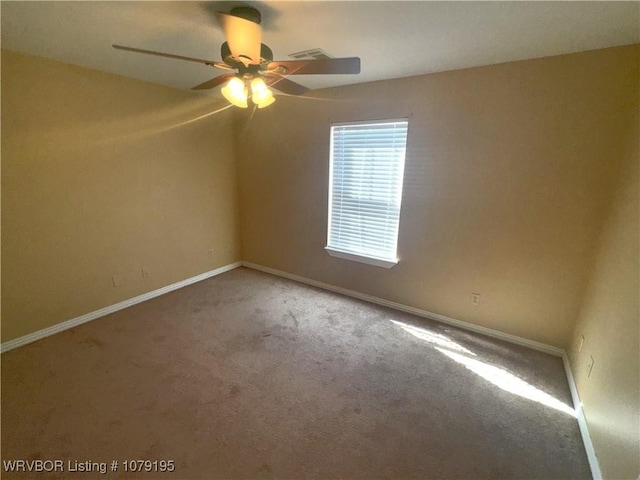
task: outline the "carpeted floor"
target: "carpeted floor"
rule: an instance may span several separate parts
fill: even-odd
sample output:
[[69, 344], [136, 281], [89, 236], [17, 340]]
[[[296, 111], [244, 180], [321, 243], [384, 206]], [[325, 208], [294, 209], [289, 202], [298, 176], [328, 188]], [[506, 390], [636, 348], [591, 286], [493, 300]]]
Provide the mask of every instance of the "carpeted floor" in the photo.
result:
[[[63, 460], [64, 472], [10, 474], [3, 470], [2, 478], [264, 478], [271, 479], [328, 478], [513, 479], [588, 479], [590, 474], [576, 419], [568, 413], [571, 399], [561, 359], [241, 267], [224, 274], [20, 348], [2, 355], [2, 460]], [[125, 473], [124, 459], [174, 460], [175, 472]], [[69, 462], [108, 462], [107, 474], [69, 472]], [[119, 462], [117, 471], [110, 471], [113, 459]]]

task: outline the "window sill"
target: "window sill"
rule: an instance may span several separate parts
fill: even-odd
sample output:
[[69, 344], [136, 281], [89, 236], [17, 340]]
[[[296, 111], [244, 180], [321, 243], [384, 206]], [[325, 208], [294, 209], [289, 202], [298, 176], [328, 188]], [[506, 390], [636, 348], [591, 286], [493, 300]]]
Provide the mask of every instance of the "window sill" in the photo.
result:
[[386, 268], [390, 268], [398, 264], [398, 260], [394, 261], [384, 260], [345, 252], [333, 249], [329, 247], [324, 247], [328, 254], [334, 257], [353, 261], [371, 265]]

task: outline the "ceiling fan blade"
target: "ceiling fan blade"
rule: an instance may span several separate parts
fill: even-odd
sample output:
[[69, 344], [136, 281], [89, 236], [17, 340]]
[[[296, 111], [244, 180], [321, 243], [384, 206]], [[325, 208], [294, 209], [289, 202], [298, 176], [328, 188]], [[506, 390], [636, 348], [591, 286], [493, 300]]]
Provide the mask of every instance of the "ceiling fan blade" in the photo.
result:
[[267, 68], [268, 72], [274, 70], [278, 73], [289, 75], [312, 74], [360, 74], [360, 57], [348, 57], [346, 58], [339, 58], [311, 60], [275, 61], [270, 63]]
[[286, 94], [293, 95], [300, 95], [305, 93], [309, 91], [307, 87], [292, 81], [277, 74], [271, 73], [264, 73], [263, 76], [267, 85], [272, 87]]
[[195, 62], [227, 70], [233, 70], [231, 67], [221, 62], [196, 58], [177, 55], [154, 51], [136, 48], [113, 44], [113, 48], [121, 50], [133, 52], [138, 53], [148, 54], [162, 57]]
[[215, 87], [225, 82], [235, 76], [235, 74], [224, 74], [213, 78], [207, 81], [192, 88], [192, 90], [201, 90], [210, 89]]
[[247, 66], [251, 64], [256, 65], [260, 64], [261, 42], [261, 28], [260, 24], [240, 17], [224, 13], [218, 13], [217, 16], [221, 24], [232, 55]]

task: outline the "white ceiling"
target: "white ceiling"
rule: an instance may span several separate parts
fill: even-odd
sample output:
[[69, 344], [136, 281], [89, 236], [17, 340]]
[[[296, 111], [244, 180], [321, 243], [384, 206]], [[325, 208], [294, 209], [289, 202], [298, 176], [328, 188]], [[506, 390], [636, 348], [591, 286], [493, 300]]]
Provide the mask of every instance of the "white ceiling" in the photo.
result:
[[290, 78], [312, 89], [420, 74], [595, 49], [640, 42], [640, 2], [519, 2], [496, 1], [492, 2], [365, 1], [169, 2], [59, 2], [3, 1], [1, 5], [2, 47], [22, 52], [182, 89], [187, 89], [225, 72], [200, 64], [118, 51], [111, 47], [112, 43], [219, 61], [219, 48], [224, 38], [213, 12], [228, 11], [234, 6], [249, 4], [259, 9], [263, 17], [263, 41], [273, 49], [275, 59], [286, 60], [290, 53], [320, 47], [334, 57], [359, 56], [362, 62], [361, 75], [314, 75], [298, 76]]

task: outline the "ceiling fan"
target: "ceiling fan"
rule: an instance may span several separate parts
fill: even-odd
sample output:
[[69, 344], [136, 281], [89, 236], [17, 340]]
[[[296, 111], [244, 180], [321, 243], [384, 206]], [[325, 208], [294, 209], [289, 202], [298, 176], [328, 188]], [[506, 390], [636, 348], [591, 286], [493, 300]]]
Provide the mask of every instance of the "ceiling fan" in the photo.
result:
[[247, 109], [249, 96], [257, 108], [264, 108], [276, 100], [269, 86], [289, 95], [300, 95], [308, 91], [306, 87], [285, 77], [291, 75], [316, 74], [360, 74], [360, 58], [356, 57], [306, 60], [274, 61], [271, 49], [261, 42], [261, 14], [257, 9], [247, 6], [234, 7], [229, 13], [217, 12], [217, 17], [223, 29], [226, 39], [221, 48], [222, 62], [189, 57], [113, 44], [114, 48], [127, 51], [195, 62], [232, 72], [217, 76], [193, 88], [193, 90], [210, 89], [226, 82], [221, 92], [232, 104]]

